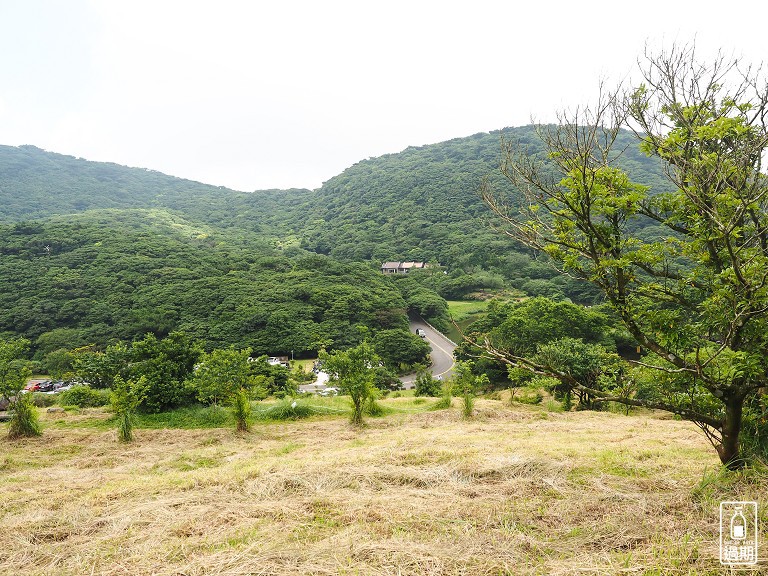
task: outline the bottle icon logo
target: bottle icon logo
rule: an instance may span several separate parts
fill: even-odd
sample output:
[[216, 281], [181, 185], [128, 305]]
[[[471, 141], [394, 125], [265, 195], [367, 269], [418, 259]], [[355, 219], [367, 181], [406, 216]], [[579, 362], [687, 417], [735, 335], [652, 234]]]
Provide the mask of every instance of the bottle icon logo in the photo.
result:
[[758, 517], [757, 502], [743, 501], [725, 501], [720, 503], [720, 563], [725, 566], [746, 566], [758, 564]]
[[736, 506], [730, 521], [730, 534], [732, 539], [737, 540], [742, 540], [746, 538], [747, 530], [747, 522], [743, 514], [741, 506]]

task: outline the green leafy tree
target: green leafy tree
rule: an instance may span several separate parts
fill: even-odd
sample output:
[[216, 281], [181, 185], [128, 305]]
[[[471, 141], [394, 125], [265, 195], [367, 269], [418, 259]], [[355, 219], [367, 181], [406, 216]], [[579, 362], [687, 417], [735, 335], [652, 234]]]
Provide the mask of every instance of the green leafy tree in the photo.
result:
[[322, 351], [319, 356], [324, 371], [330, 375], [331, 381], [337, 383], [342, 393], [349, 395], [351, 399], [353, 411], [352, 424], [356, 426], [363, 426], [363, 412], [366, 401], [376, 398], [377, 390], [374, 385], [375, 369], [382, 361], [369, 343], [364, 342], [349, 350], [330, 353]]
[[297, 391], [297, 383], [290, 378], [290, 370], [279, 364], [269, 364], [267, 356], [261, 356], [250, 364], [252, 374], [260, 379], [261, 386], [265, 388], [267, 393], [276, 397], [281, 398], [295, 395]]
[[432, 375], [424, 366], [420, 366], [417, 371], [414, 394], [416, 396], [427, 396], [436, 397], [441, 395], [442, 389], [442, 382], [432, 376]]
[[[595, 403], [588, 390], [604, 390], [606, 385], [611, 389], [615, 388], [614, 383], [621, 372], [621, 359], [614, 353], [609, 353], [602, 346], [595, 344], [588, 344], [579, 339], [571, 338], [562, 338], [539, 346], [534, 358], [535, 362], [568, 376], [561, 380], [555, 379], [558, 384], [554, 389], [555, 395], [563, 399], [568, 409], [572, 404], [572, 393], [577, 395], [580, 408], [597, 408], [601, 403]], [[577, 381], [581, 386], [574, 388], [570, 382]]]
[[214, 404], [221, 402], [230, 403], [235, 418], [237, 430], [245, 432], [249, 429], [249, 424], [251, 392], [257, 383], [264, 380], [264, 376], [254, 376], [251, 370], [250, 361], [251, 349], [238, 350], [231, 349], [218, 349], [202, 355], [198, 364], [191, 382], [196, 392], [198, 400]]
[[28, 362], [24, 357], [29, 349], [29, 341], [22, 338], [13, 340], [0, 340], [0, 395], [7, 400], [19, 393], [24, 387], [27, 380], [31, 374], [29, 369]]
[[249, 360], [252, 349], [237, 350], [231, 349], [216, 349], [209, 353], [204, 353], [200, 358], [190, 383], [196, 393], [197, 399], [204, 403], [215, 404], [226, 402], [233, 397], [238, 389], [249, 389], [253, 383]]
[[94, 388], [111, 388], [117, 376], [123, 379], [128, 378], [131, 359], [131, 351], [125, 343], [118, 342], [107, 346], [103, 352], [95, 350], [91, 346], [73, 350], [72, 367], [76, 377]]
[[399, 329], [380, 330], [374, 337], [373, 344], [377, 353], [388, 367], [397, 368], [402, 365], [409, 366], [425, 362], [430, 350], [429, 344], [420, 337], [410, 331]]
[[[697, 61], [693, 47], [673, 47], [670, 51], [646, 56], [642, 83], [626, 93], [602, 94], [596, 106], [561, 115], [559, 124], [538, 127], [549, 156], [546, 161], [509, 142], [503, 172], [526, 199], [513, 209], [488, 185], [483, 190], [484, 199], [507, 224], [507, 232], [522, 243], [549, 256], [563, 271], [592, 283], [601, 290], [633, 337], [651, 354], [638, 363], [658, 373], [657, 385], [642, 396], [617, 394], [587, 387], [573, 378], [573, 389], [580, 387], [600, 402], [612, 401], [670, 411], [697, 424], [713, 444], [723, 464], [736, 469], [745, 463], [739, 440], [745, 417], [744, 407], [768, 381], [768, 180], [761, 170], [768, 141], [768, 85], [756, 70], [720, 56], [709, 63]], [[616, 165], [625, 148], [615, 146], [623, 126], [633, 129], [643, 152], [664, 162], [669, 185], [655, 190], [634, 182]], [[514, 364], [538, 370], [547, 369], [527, 356], [499, 352], [497, 356]], [[658, 225], [661, 234], [645, 235], [638, 232], [644, 224]]]
[[587, 344], [596, 344], [607, 350], [615, 350], [618, 342], [625, 344], [629, 337], [625, 330], [617, 329], [615, 324], [619, 321], [596, 308], [590, 308], [563, 301], [558, 302], [544, 297], [537, 297], [518, 302], [500, 305], [494, 302], [489, 306], [487, 316], [467, 327], [468, 340], [461, 343], [457, 350], [457, 358], [463, 360], [472, 359], [475, 373], [488, 375], [492, 382], [516, 388], [522, 386], [533, 376], [529, 370], [510, 368], [503, 362], [484, 354], [484, 348], [473, 343], [487, 338], [494, 349], [518, 356], [533, 356], [541, 346], [565, 338], [577, 339]]
[[47, 353], [44, 358], [44, 368], [51, 377], [58, 380], [68, 380], [74, 377], [74, 362], [75, 356], [69, 349], [61, 348]]
[[147, 334], [143, 339], [133, 343], [130, 354], [132, 361], [130, 369], [132, 377], [140, 382], [143, 376], [142, 402], [140, 407], [150, 412], [158, 412], [179, 406], [191, 400], [192, 396], [184, 383], [193, 373], [194, 367], [202, 352], [200, 346], [184, 333], [175, 332], [160, 340], [154, 334]]
[[31, 373], [25, 356], [29, 348], [29, 341], [24, 339], [16, 339], [8, 341], [0, 341], [0, 397], [9, 402], [9, 407], [12, 413], [8, 434], [10, 438], [40, 435], [41, 431], [37, 416], [37, 412], [32, 402], [31, 395], [22, 393], [25, 384]]

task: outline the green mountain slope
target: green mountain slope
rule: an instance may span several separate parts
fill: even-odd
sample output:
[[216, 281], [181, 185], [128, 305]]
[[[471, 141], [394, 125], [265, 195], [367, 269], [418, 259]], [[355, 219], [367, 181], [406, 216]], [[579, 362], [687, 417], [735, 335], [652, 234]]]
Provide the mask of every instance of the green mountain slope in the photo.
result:
[[252, 346], [257, 354], [302, 353], [317, 350], [320, 345], [344, 346], [360, 341], [364, 332], [395, 328], [407, 330], [404, 300], [389, 280], [363, 264], [342, 264], [321, 256], [287, 259], [253, 238], [229, 237], [160, 209], [146, 210], [99, 210], [79, 215], [57, 216], [46, 220], [0, 226], [0, 336], [23, 335], [33, 340], [39, 353], [93, 343], [103, 344], [113, 339], [130, 340], [148, 331], [162, 335], [174, 330], [184, 330], [212, 347]]
[[309, 190], [270, 190], [246, 193], [183, 179], [140, 168], [132, 168], [110, 163], [94, 162], [41, 150], [33, 146], [0, 146], [0, 223], [8, 223], [57, 215], [81, 213], [92, 209], [115, 208], [166, 208], [202, 222], [223, 226], [241, 225], [246, 220], [252, 229], [267, 234], [268, 230], [258, 228], [263, 215], [267, 219], [283, 206], [292, 206], [309, 194]]
[[[529, 295], [566, 296], [583, 303], [595, 296], [489, 228], [490, 214], [476, 193], [483, 177], [505, 187], [499, 168], [502, 136], [530, 147], [532, 154], [541, 152], [531, 126], [480, 134], [361, 161], [315, 190], [278, 190], [243, 193], [168, 176], [156, 172], [52, 154], [30, 146], [0, 148], [0, 206], [0, 283], [0, 334], [22, 334], [35, 340], [38, 351], [135, 337], [149, 331], [161, 334], [181, 328], [204, 340], [208, 346], [253, 346], [258, 353], [309, 352], [328, 342], [341, 346], [360, 340], [363, 331], [406, 327], [404, 309], [433, 310], [437, 322], [444, 306], [436, 294], [455, 299], [477, 290], [511, 287]], [[629, 134], [620, 135], [627, 148], [621, 162], [635, 180], [659, 189], [666, 185], [659, 166], [640, 154]], [[376, 271], [382, 260], [436, 261], [444, 266], [405, 278], [385, 279]], [[652, 225], [642, 232], [654, 234]]]
[[[520, 143], [534, 153], [541, 153], [542, 148], [531, 126], [475, 135], [426, 146], [409, 148], [402, 152], [359, 162], [327, 182], [308, 201], [307, 213], [312, 214], [303, 229], [304, 247], [345, 260], [436, 260], [450, 267], [492, 267], [500, 265], [497, 258], [510, 250], [510, 244], [488, 228], [489, 212], [477, 193], [484, 177], [500, 188], [508, 187], [499, 170], [502, 138]], [[619, 144], [628, 147], [619, 164], [635, 179], [656, 189], [664, 189], [666, 183], [658, 163], [642, 155], [628, 132], [620, 134]]]

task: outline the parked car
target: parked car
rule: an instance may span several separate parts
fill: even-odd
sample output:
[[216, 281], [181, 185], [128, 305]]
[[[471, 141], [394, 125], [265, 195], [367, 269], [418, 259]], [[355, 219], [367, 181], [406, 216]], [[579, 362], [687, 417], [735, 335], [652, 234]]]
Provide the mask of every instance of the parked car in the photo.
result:
[[37, 391], [40, 392], [50, 392], [54, 391], [55, 385], [55, 383], [50, 381], [45, 381], [40, 383], [39, 383]]
[[58, 381], [53, 383], [53, 388], [45, 393], [52, 394], [56, 394], [72, 388], [73, 384], [62, 381]]
[[337, 395], [340, 391], [336, 388], [332, 387], [328, 387], [318, 392], [320, 396], [332, 396]]

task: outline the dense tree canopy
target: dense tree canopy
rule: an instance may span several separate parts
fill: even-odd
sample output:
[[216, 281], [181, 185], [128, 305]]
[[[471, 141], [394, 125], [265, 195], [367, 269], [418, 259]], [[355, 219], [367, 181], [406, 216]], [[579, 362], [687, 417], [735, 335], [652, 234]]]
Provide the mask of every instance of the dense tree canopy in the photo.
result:
[[[327, 255], [338, 261], [380, 263], [385, 260], [401, 259], [440, 262], [449, 274], [430, 288], [449, 300], [479, 290], [510, 286], [529, 294], [592, 302], [596, 294], [561, 276], [544, 263], [533, 260], [530, 253], [521, 243], [510, 252], [509, 243], [497, 238], [485, 224], [487, 213], [476, 191], [480, 180], [495, 172], [501, 159], [501, 136], [526, 144], [534, 153], [543, 150], [532, 127], [521, 127], [470, 136], [361, 161], [333, 178], [316, 191], [294, 190], [244, 193], [167, 176], [154, 171], [86, 161], [26, 146], [15, 148], [0, 145], [0, 199], [4, 207], [0, 222], [11, 222], [104, 209], [121, 210], [152, 209], [161, 227], [169, 225], [202, 242], [220, 241], [223, 233], [231, 246], [262, 254], [265, 246], [289, 258], [305, 251]], [[623, 168], [662, 191], [664, 184], [658, 164], [634, 150], [629, 150], [621, 160]], [[161, 306], [154, 314], [144, 314], [146, 323], [172, 324], [173, 311]], [[33, 233], [46, 223], [22, 224], [18, 231]], [[35, 246], [39, 252], [56, 248], [48, 242]], [[628, 141], [629, 133], [621, 133], [622, 141]]]
[[91, 212], [78, 216], [59, 217], [46, 221], [0, 227], [0, 329], [0, 333], [27, 336], [41, 357], [54, 350], [96, 344], [103, 348], [110, 340], [130, 341], [148, 332], [162, 336], [179, 329], [204, 342], [206, 347], [249, 346], [258, 355], [315, 353], [320, 347], [343, 347], [359, 343], [368, 331], [401, 330], [407, 336], [406, 305], [392, 281], [363, 264], [341, 264], [323, 256], [285, 257], [254, 240], [249, 248], [225, 235], [212, 233], [168, 212], [156, 211]]
[[[473, 367], [477, 374], [486, 373], [494, 385], [507, 387], [511, 382], [507, 364], [499, 359], [486, 356], [482, 344], [487, 341], [497, 351], [516, 356], [534, 356], [542, 347], [564, 340], [576, 340], [588, 346], [594, 345], [607, 352], [615, 352], [619, 349], [627, 350], [632, 340], [630, 335], [618, 325], [618, 319], [601, 308], [587, 308], [571, 303], [539, 297], [503, 304], [492, 301], [485, 316], [469, 325], [465, 331], [467, 338], [457, 349], [457, 358], [464, 360], [475, 359]], [[519, 380], [520, 373], [513, 373], [513, 380]]]

